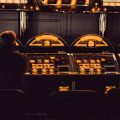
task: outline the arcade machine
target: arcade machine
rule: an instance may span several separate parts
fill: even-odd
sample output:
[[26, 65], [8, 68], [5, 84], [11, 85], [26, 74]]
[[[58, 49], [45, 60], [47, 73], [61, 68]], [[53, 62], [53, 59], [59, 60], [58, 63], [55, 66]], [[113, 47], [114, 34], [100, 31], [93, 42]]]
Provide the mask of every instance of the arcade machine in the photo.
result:
[[[31, 53], [26, 53], [28, 57], [28, 68], [26, 74], [26, 81], [28, 84], [29, 97], [31, 97], [27, 99], [32, 100], [27, 103], [34, 105], [30, 108], [28, 109], [32, 109], [34, 112], [39, 111], [40, 113], [40, 108], [45, 108], [45, 102], [49, 95], [56, 91], [71, 91], [87, 89], [90, 90], [94, 90], [102, 94], [113, 88], [117, 87], [118, 83], [119, 69], [118, 63], [116, 57], [110, 44], [105, 38], [99, 35], [89, 34], [81, 36], [74, 41], [70, 47], [68, 47], [66, 43], [63, 39], [56, 35], [50, 34], [42, 34], [37, 36], [36, 36], [29, 41], [26, 45], [26, 50], [27, 48], [30, 52], [30, 48], [32, 49]], [[69, 52], [67, 51], [69, 48]]]
[[[26, 73], [25, 80], [26, 83], [28, 88], [27, 87], [28, 94], [27, 92], [28, 98], [28, 108], [29, 112], [45, 112], [46, 103], [45, 103], [48, 96], [54, 91], [55, 91], [62, 88], [59, 86], [61, 77], [62, 77], [62, 74], [70, 74], [71, 68], [69, 56], [69, 54], [65, 52], [65, 48], [66, 50], [68, 47], [66, 42], [60, 37], [56, 35], [48, 33], [44, 33], [46, 34], [41, 34], [36, 36], [29, 40], [27, 44], [26, 43], [25, 51], [29, 50], [29, 53], [26, 53], [28, 57], [28, 68]], [[64, 89], [68, 89], [68, 86], [65, 86]], [[70, 82], [66, 83], [69, 84], [70, 84]], [[63, 84], [65, 83], [60, 83]]]
[[[70, 71], [70, 62], [68, 57], [69, 55], [63, 50], [68, 47], [66, 42], [60, 37], [56, 35], [52, 34], [43, 34], [36, 36], [29, 41], [28, 42], [26, 45], [26, 47], [29, 51], [32, 50], [32, 52], [34, 51], [34, 53], [30, 54], [32, 53], [27, 53], [28, 59], [28, 65], [27, 74], [38, 75], [43, 75], [50, 74], [50, 75], [62, 73]], [[36, 50], [37, 52], [36, 54], [35, 52]]]
[[[104, 93], [107, 93], [110, 89], [115, 88], [116, 88], [119, 82], [119, 76], [118, 78], [119, 69], [119, 65], [115, 54], [111, 44], [103, 37], [99, 35], [90, 34], [84, 35], [76, 39], [71, 46], [73, 50], [74, 54], [73, 52], [74, 66], [76, 70], [77, 70], [78, 74], [87, 76], [87, 75], [91, 76], [95, 76], [97, 77], [92, 79], [90, 77], [89, 77], [85, 79], [89, 81], [91, 79], [90, 83], [88, 81], [89, 85], [92, 84], [94, 85], [94, 83], [92, 83], [92, 80], [96, 80], [98, 82], [98, 84], [96, 90], [98, 90], [100, 86], [99, 85], [101, 85], [101, 86], [105, 85]], [[76, 89], [78, 89], [84, 86], [86, 84], [82, 85], [78, 80], [76, 83]], [[103, 82], [102, 84], [98, 81], [97, 80], [99, 80]]]

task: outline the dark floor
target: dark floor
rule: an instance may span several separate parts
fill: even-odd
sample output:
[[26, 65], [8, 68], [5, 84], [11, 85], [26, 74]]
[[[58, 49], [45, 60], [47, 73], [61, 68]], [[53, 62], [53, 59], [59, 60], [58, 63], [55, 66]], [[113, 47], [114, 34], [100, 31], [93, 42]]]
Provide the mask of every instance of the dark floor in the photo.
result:
[[[99, 112], [98, 114], [93, 117], [86, 119], [85, 120], [120, 120], [120, 115], [110, 114], [112, 113], [106, 113], [103, 111]], [[26, 114], [25, 120], [58, 120], [54, 118], [51, 119], [47, 117], [47, 113], [37, 113], [35, 114]], [[82, 117], [82, 119], [80, 118], [76, 119], [79, 120], [84, 120]], [[67, 119], [63, 119], [61, 120], [65, 120]], [[73, 120], [75, 120], [74, 118]]]

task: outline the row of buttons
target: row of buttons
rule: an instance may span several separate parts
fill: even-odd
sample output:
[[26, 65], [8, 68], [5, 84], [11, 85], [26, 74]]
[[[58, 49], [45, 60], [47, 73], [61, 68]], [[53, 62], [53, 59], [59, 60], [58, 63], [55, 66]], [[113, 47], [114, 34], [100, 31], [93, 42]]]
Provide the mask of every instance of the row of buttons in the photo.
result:
[[55, 68], [54, 64], [32, 64], [32, 69], [36, 69], [49, 68], [47, 69], [53, 68], [54, 69]]
[[107, 60], [104, 58], [100, 58], [102, 59], [95, 59], [97, 60], [92, 59], [88, 60], [90, 59], [78, 59], [77, 58], [76, 63], [91, 63], [91, 64], [104, 62]]

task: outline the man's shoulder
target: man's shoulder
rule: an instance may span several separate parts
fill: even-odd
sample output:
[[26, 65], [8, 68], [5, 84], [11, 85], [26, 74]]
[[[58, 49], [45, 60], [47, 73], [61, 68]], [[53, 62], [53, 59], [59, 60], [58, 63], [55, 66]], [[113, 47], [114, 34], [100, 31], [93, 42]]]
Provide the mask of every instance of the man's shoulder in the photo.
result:
[[18, 51], [14, 51], [14, 56], [18, 58], [19, 59], [27, 60], [27, 56], [23, 53], [21, 53]]

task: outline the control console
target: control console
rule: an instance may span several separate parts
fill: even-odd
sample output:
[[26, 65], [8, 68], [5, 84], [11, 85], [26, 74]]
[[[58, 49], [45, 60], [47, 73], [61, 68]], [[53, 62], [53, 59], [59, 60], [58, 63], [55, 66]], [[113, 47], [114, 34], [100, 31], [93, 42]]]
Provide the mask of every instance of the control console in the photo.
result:
[[27, 72], [30, 74], [35, 74], [33, 75], [40, 74], [58, 74], [65, 73], [71, 71], [70, 68], [71, 68], [70, 66], [69, 55], [67, 54], [58, 54], [54, 53], [56, 54], [52, 53], [50, 54], [44, 53], [40, 54], [41, 53], [37, 54], [27, 54], [28, 56], [28, 68]]
[[118, 72], [118, 65], [115, 55], [111, 53], [112, 54], [104, 54], [98, 53], [94, 54], [88, 53], [86, 54], [74, 54], [74, 56], [76, 67], [78, 67], [77, 69], [80, 75], [81, 74], [117, 74]]
[[94, 53], [67, 53], [63, 54], [57, 53], [48, 53], [50, 54], [44, 53], [37, 53], [35, 54], [27, 54], [28, 56], [28, 66], [27, 73], [30, 74], [36, 75], [41, 74], [117, 74], [118, 72], [118, 64], [115, 55], [111, 53], [107, 54], [97, 53], [92, 54]]

